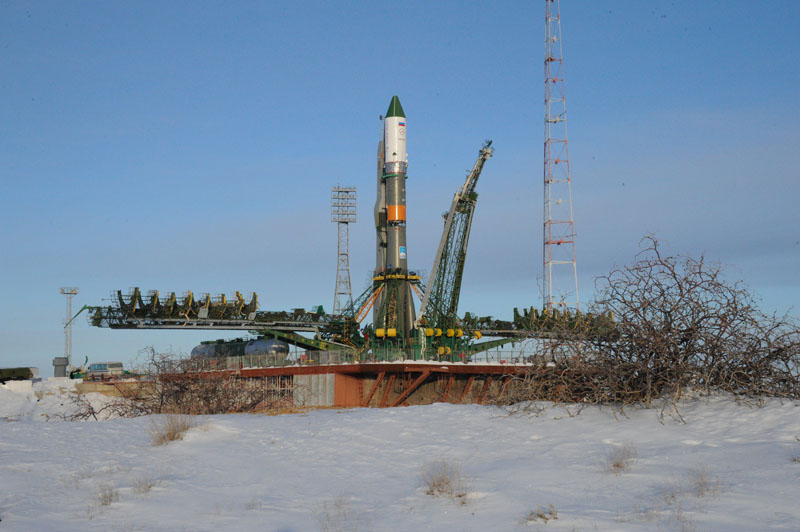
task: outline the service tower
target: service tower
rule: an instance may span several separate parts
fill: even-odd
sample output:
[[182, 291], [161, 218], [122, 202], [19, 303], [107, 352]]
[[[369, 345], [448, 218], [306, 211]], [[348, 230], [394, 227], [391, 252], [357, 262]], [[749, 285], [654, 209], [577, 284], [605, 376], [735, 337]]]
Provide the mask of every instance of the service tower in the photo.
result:
[[376, 267], [373, 279], [373, 286], [376, 296], [373, 314], [373, 326], [376, 338], [395, 339], [398, 344], [405, 345], [412, 339], [415, 310], [412, 298], [412, 282], [419, 281], [419, 276], [409, 275], [407, 263], [406, 220], [406, 181], [407, 177], [406, 118], [398, 97], [393, 95], [383, 123], [383, 132], [378, 148], [377, 199], [375, 206], [376, 239]]

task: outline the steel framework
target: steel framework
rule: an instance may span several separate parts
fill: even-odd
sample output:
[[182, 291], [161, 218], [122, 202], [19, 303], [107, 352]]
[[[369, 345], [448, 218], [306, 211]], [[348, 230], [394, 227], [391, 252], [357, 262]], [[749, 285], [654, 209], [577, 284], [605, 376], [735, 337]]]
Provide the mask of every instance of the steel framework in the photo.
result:
[[[571, 187], [569, 152], [567, 137], [566, 102], [561, 34], [560, 0], [545, 0], [546, 16], [544, 71], [545, 76], [544, 121], [545, 130], [544, 153], [544, 213], [543, 236], [543, 296], [545, 309], [551, 311], [556, 308], [579, 310], [579, 304]], [[558, 275], [553, 271], [558, 268]], [[571, 276], [566, 273], [571, 269]]]
[[[140, 288], [134, 287], [126, 294], [116, 290], [104, 306], [85, 307], [89, 310], [89, 323], [93, 326], [117, 329], [247, 330], [278, 332], [314, 332], [326, 342], [345, 348], [353, 347], [337, 340], [348, 340], [352, 333], [360, 337], [356, 315], [362, 319], [369, 311], [368, 300], [374, 297], [373, 284], [341, 315], [324, 314], [319, 308], [309, 311], [300, 308], [289, 311], [275, 311], [257, 310], [257, 297], [254, 293], [249, 304], [239, 292], [229, 300], [222, 295], [212, 298], [207, 294], [195, 300], [191, 291], [179, 299], [172, 291], [167, 297], [159, 298], [157, 291], [149, 291], [150, 296], [142, 297]], [[482, 336], [517, 338], [551, 338], [564, 336], [569, 330], [582, 330], [598, 336], [613, 334], [613, 320], [611, 316], [560, 312], [540, 313], [533, 307], [526, 309], [514, 309], [513, 320], [500, 320], [490, 316], [478, 317], [467, 312], [459, 325], [460, 330], [452, 339], [475, 337], [476, 331]], [[426, 289], [418, 278], [406, 280]], [[439, 329], [438, 333], [447, 337], [450, 332]]]
[[331, 221], [337, 223], [338, 233], [337, 256], [337, 272], [333, 308], [333, 314], [339, 314], [352, 303], [352, 294], [349, 259], [349, 224], [357, 221], [357, 211], [356, 206], [357, 192], [355, 187], [344, 187], [338, 186], [332, 187], [331, 200]]
[[472, 170], [468, 174], [464, 184], [457, 190], [448, 212], [444, 217], [444, 230], [434, 260], [429, 283], [421, 303], [417, 326], [448, 328], [456, 326], [458, 319], [457, 314], [461, 285], [472, 221], [478, 195], [475, 189], [484, 164], [493, 155], [492, 141], [488, 140], [482, 147]]
[[72, 346], [72, 297], [80, 292], [78, 287], [60, 287], [60, 293], [66, 296], [66, 315], [64, 331], [65, 339], [65, 348], [64, 355], [67, 359], [67, 363], [71, 365]]

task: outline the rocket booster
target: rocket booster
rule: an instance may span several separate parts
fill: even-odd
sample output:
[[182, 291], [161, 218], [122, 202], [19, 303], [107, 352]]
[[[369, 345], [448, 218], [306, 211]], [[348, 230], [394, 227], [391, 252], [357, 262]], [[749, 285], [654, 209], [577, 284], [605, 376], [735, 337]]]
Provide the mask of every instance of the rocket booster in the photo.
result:
[[387, 244], [385, 269], [390, 270], [400, 269], [402, 274], [407, 272], [406, 227], [406, 176], [408, 159], [406, 149], [406, 117], [397, 96], [393, 96], [384, 121], [384, 162], [383, 175], [385, 188]]
[[[406, 177], [408, 158], [406, 148], [406, 117], [398, 97], [393, 96], [384, 120], [382, 139], [379, 143], [378, 156], [377, 200], [375, 207], [375, 217], [377, 234], [376, 275], [408, 276], [406, 237]], [[381, 293], [375, 303], [375, 327], [396, 327], [408, 334], [412, 331], [415, 311], [412, 299], [410, 286], [406, 281], [395, 295]], [[385, 296], [395, 298], [394, 304], [390, 305], [393, 311], [390, 315], [381, 310]]]

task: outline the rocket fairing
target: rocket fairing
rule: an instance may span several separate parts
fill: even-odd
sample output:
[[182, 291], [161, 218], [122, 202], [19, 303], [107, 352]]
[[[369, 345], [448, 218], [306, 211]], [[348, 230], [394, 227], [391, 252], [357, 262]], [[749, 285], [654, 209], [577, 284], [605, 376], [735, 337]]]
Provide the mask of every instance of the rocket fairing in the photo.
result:
[[[408, 275], [406, 233], [406, 177], [408, 158], [406, 148], [407, 137], [406, 126], [406, 117], [398, 97], [393, 96], [384, 119], [383, 136], [378, 149], [378, 162], [377, 199], [375, 207], [375, 216], [377, 236], [376, 275]], [[385, 327], [396, 327], [403, 337], [412, 334], [415, 314], [410, 285], [407, 280], [395, 290], [385, 290], [380, 294], [375, 303], [374, 323], [376, 328]], [[394, 299], [391, 305], [383, 305], [386, 296]]]
[[385, 140], [384, 147], [384, 163], [387, 174], [401, 172], [405, 173], [407, 168], [408, 158], [406, 150], [406, 117], [397, 96], [394, 96], [391, 102], [385, 118], [384, 133]]

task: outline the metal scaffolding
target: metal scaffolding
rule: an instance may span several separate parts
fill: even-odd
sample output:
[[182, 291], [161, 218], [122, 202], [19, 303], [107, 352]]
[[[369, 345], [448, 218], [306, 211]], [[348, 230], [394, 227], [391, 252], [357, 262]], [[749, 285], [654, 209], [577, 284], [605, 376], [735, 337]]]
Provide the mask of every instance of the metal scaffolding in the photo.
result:
[[349, 259], [349, 224], [357, 222], [356, 208], [357, 194], [356, 187], [344, 187], [338, 186], [332, 187], [331, 200], [331, 221], [337, 223], [338, 233], [337, 258], [337, 270], [333, 309], [333, 314], [338, 315], [352, 303], [352, 294]]
[[544, 184], [543, 265], [543, 296], [545, 309], [551, 311], [558, 308], [579, 310], [578, 290], [569, 155], [567, 137], [566, 103], [561, 35], [560, 0], [546, 0], [546, 20], [544, 65], [545, 81], [545, 99]]

